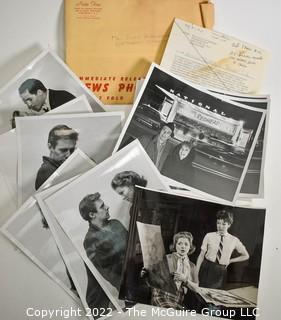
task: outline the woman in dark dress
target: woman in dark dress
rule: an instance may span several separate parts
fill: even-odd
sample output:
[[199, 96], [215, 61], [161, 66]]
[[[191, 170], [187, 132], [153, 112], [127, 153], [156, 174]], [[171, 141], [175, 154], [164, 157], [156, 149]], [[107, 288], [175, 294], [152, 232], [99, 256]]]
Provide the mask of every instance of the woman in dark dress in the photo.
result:
[[172, 152], [167, 158], [165, 162], [161, 171], [163, 175], [182, 183], [188, 185], [192, 185], [194, 180], [194, 169], [192, 165], [195, 157], [195, 151], [192, 142], [184, 141], [175, 147]]

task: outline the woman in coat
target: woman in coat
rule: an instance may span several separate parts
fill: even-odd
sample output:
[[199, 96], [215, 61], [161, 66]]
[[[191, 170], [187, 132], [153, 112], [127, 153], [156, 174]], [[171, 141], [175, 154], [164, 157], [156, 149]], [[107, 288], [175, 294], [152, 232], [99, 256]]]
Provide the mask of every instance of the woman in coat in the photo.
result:
[[192, 143], [188, 141], [184, 141], [175, 147], [171, 153], [167, 158], [165, 162], [161, 171], [162, 174], [172, 179], [187, 185], [192, 185], [194, 180], [194, 170], [192, 164], [194, 160], [195, 156], [195, 151]]

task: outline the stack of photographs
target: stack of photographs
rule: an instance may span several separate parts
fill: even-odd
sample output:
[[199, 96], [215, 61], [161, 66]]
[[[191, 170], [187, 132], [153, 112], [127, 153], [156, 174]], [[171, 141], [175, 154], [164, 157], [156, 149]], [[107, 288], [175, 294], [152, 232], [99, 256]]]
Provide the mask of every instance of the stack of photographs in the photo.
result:
[[100, 101], [79, 79], [57, 55], [51, 51], [45, 50], [36, 57], [0, 90], [0, 133], [4, 133], [15, 126], [15, 118], [18, 117], [32, 115], [40, 115], [84, 94], [94, 112], [104, 112], [103, 104]]
[[170, 186], [194, 191], [208, 197], [214, 198], [234, 204], [237, 199], [262, 128], [265, 118], [266, 111], [264, 107], [267, 103], [262, 100], [262, 107], [256, 102], [255, 106], [239, 103], [235, 99], [214, 94], [202, 87], [196, 86], [180, 79], [157, 65], [152, 64], [141, 90], [138, 95], [130, 115], [118, 140], [115, 150], [119, 150], [133, 140], [138, 139], [158, 169]]
[[[5, 221], [5, 217], [12, 213], [16, 211], [17, 207], [17, 199], [18, 195], [17, 191], [18, 187], [18, 174], [17, 170], [18, 162], [17, 135], [15, 129], [14, 129], [0, 135], [0, 159], [1, 173], [3, 177], [3, 181], [5, 185], [6, 195], [1, 200], [1, 209], [3, 206], [3, 212], [6, 212], [1, 215], [0, 224]], [[60, 114], [79, 114], [92, 113], [92, 110], [84, 95], [70, 101], [50, 111], [47, 115]]]
[[130, 210], [134, 195], [135, 185], [149, 186], [161, 190], [167, 190], [166, 186], [162, 181], [161, 177], [139, 143], [135, 141], [103, 162], [60, 190], [44, 199], [45, 206], [48, 210], [48, 216], [52, 214], [71, 241], [92, 273], [97, 278], [114, 305], [120, 312], [125, 304], [118, 299], [118, 295], [124, 256], [127, 245], [131, 213]]
[[[48, 114], [77, 114], [97, 112], [104, 112], [103, 104], [99, 100], [79, 79], [56, 54], [48, 50], [44, 50], [10, 80], [0, 90], [0, 166], [1, 184], [2, 195], [0, 206], [3, 217], [1, 214], [0, 223], [2, 224], [6, 221], [7, 217], [13, 213], [17, 208], [18, 190], [18, 174], [17, 169], [18, 163], [17, 134], [15, 128], [17, 119], [30, 116], [36, 116]], [[33, 136], [37, 136], [37, 132], [33, 132]], [[46, 145], [42, 140], [41, 146]]]
[[[213, 94], [217, 94], [222, 98], [231, 100], [249, 106], [265, 109], [268, 114], [270, 100], [268, 95], [257, 95], [260, 91], [264, 77], [266, 66], [271, 55], [264, 49], [252, 44], [215, 30], [206, 29], [175, 17], [172, 28], [161, 62], [162, 67], [185, 80], [204, 87]], [[244, 199], [264, 198], [263, 173], [263, 169], [265, 154], [266, 135], [268, 119], [267, 117], [259, 136], [247, 171], [239, 195], [240, 199]], [[210, 110], [216, 110], [215, 107]]]
[[[19, 203], [23, 202], [39, 188], [46, 176], [46, 172], [50, 166], [55, 165], [52, 156], [57, 157], [55, 162], [62, 163], [69, 155], [67, 148], [73, 150], [78, 147], [97, 163], [100, 163], [110, 155], [120, 133], [123, 116], [121, 112], [113, 112], [109, 113], [99, 113], [67, 115], [55, 115], [40, 117], [33, 116], [16, 119], [17, 129], [18, 151], [18, 193]], [[61, 155], [57, 155], [57, 150], [53, 150], [52, 146], [50, 147], [52, 136], [55, 136], [56, 131], [64, 135], [73, 136], [70, 142], [57, 144], [55, 149], [63, 150]], [[70, 139], [64, 139], [66, 142]]]
[[56, 55], [45, 50], [0, 91], [0, 173], [6, 194], [1, 198], [0, 207], [4, 212], [0, 218], [1, 231], [36, 264], [69, 294], [76, 302], [84, 307], [85, 313], [91, 320], [106, 316], [122, 316], [129, 307], [140, 304], [159, 309], [198, 313], [237, 319], [255, 319], [261, 263], [265, 214], [265, 209], [242, 206], [239, 201], [264, 197], [263, 173], [268, 123], [269, 96], [235, 93], [194, 84], [153, 63], [143, 83], [138, 85], [139, 91], [125, 125], [123, 112], [104, 112], [102, 103], [91, 93]]
[[[216, 96], [224, 100], [229, 100], [239, 104], [264, 109], [266, 113], [265, 119], [256, 143], [253, 154], [252, 156], [242, 184], [238, 198], [238, 200], [248, 200], [256, 198], [264, 198], [264, 171], [265, 153], [267, 137], [268, 123], [269, 118], [270, 96], [268, 95], [252, 95], [240, 94], [227, 91], [222, 91], [218, 89], [212, 89], [206, 86], [205, 90], [211, 94]], [[144, 82], [144, 80], [137, 81], [135, 95], [135, 101], [138, 95]], [[202, 90], [203, 88], [199, 86], [199, 90]], [[198, 87], [197, 86], [193, 84], [194, 87]]]
[[252, 96], [246, 95], [234, 95], [233, 93], [227, 92], [208, 90], [211, 92], [219, 96], [224, 99], [229, 99], [236, 103], [261, 109], [265, 111], [265, 119], [261, 128], [254, 150], [243, 181], [240, 191], [239, 198], [243, 199], [264, 198], [264, 171], [265, 153], [267, 137], [268, 123], [269, 117], [270, 97], [267, 95]]
[[[1, 214], [0, 221], [1, 231], [8, 238], [70, 295], [78, 305], [87, 305], [86, 314], [97, 317], [89, 311], [99, 304], [101, 310], [96, 309], [99, 317], [106, 313], [104, 306], [114, 307], [98, 282], [64, 233], [60, 234], [66, 244], [64, 248], [58, 245], [49, 225], [50, 221], [45, 217], [36, 196], [45, 191], [49, 194], [58, 190], [111, 155], [122, 128], [124, 117], [124, 112], [105, 112], [103, 105], [93, 94], [55, 54], [49, 51], [44, 51], [39, 55], [0, 90], [0, 116], [1, 120], [0, 133], [1, 148], [0, 157], [1, 188], [4, 192], [1, 197]], [[85, 301], [87, 286], [92, 290], [87, 303]], [[72, 275], [74, 271], [79, 275], [78, 280]], [[81, 293], [80, 287], [84, 289]], [[72, 261], [71, 266], [68, 261]]]
[[[3, 227], [2, 229], [7, 237], [8, 237], [20, 248], [42, 269], [48, 273], [66, 290], [74, 289], [73, 285], [66, 273], [62, 258], [59, 253], [51, 233], [50, 234], [49, 226], [37, 202], [32, 195], [9, 220]], [[94, 162], [84, 154], [81, 150], [77, 149], [60, 167], [55, 173], [50, 176], [40, 188], [42, 190], [53, 185], [56, 185], [65, 180], [72, 179], [76, 176], [90, 169], [95, 166]]]

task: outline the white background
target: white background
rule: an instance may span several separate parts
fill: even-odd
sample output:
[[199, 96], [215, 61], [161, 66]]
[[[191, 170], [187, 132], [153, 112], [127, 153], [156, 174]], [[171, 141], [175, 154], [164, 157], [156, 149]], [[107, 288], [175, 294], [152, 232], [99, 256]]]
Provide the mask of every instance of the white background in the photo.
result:
[[[262, 93], [270, 93], [272, 98], [265, 171], [265, 198], [267, 213], [262, 266], [258, 301], [260, 320], [280, 319], [279, 311], [281, 282], [281, 238], [280, 234], [281, 220], [280, 206], [281, 188], [281, 154], [280, 150], [281, 132], [281, 108], [280, 104], [281, 96], [281, 47], [280, 43], [281, 25], [281, 2], [277, 0], [212, 0], [215, 4], [216, 16], [215, 29], [254, 44], [270, 51], [271, 59]], [[63, 29], [64, 25], [63, 14], [63, 0], [0, 0], [0, 37], [1, 43], [0, 66], [0, 86], [2, 86], [44, 48], [50, 47], [63, 58], [64, 52]], [[69, 296], [17, 250], [0, 234], [0, 252], [1, 256], [0, 271], [0, 302], [1, 318], [18, 320], [29, 319], [25, 314], [25, 310], [29, 307], [57, 309], [64, 308], [76, 307]], [[190, 319], [207, 319], [207, 317], [190, 317]], [[63, 319], [59, 316], [51, 319]]]

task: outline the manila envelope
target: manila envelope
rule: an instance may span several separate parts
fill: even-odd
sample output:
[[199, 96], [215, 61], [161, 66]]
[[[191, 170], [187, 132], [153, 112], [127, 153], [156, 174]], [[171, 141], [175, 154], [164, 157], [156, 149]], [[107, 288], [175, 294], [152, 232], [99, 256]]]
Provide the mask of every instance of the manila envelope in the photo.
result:
[[212, 28], [214, 20], [213, 4], [208, 1], [195, 0], [99, 0], [65, 0], [65, 32], [66, 62], [85, 84], [91, 90], [106, 104], [129, 104], [133, 102], [136, 80], [144, 78], [152, 62], [160, 63], [172, 26], [175, 17], [185, 20], [197, 25]]

